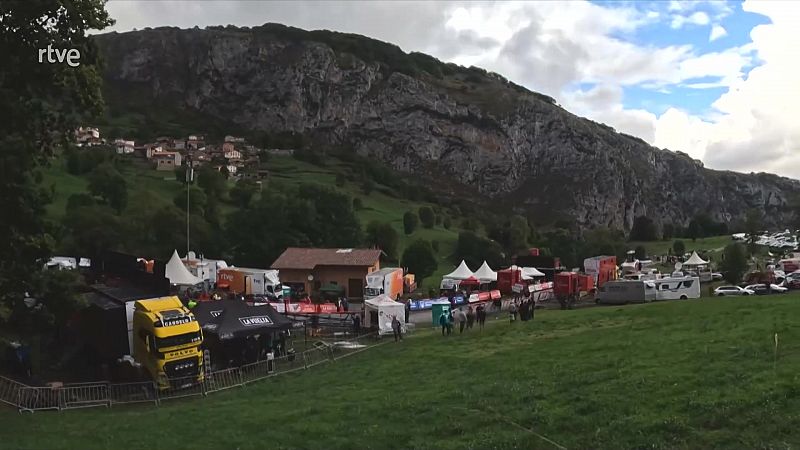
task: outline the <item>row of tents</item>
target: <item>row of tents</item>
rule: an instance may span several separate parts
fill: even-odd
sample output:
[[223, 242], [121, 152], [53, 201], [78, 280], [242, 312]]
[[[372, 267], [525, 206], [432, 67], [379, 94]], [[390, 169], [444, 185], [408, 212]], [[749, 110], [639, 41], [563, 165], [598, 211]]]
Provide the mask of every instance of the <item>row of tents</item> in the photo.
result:
[[[464, 284], [483, 284], [496, 282], [498, 278], [498, 272], [491, 269], [485, 260], [478, 270], [473, 272], [463, 259], [459, 266], [452, 272], [444, 276], [443, 279], [457, 280]], [[532, 280], [537, 277], [544, 277], [545, 274], [533, 267], [519, 267], [523, 280]]]

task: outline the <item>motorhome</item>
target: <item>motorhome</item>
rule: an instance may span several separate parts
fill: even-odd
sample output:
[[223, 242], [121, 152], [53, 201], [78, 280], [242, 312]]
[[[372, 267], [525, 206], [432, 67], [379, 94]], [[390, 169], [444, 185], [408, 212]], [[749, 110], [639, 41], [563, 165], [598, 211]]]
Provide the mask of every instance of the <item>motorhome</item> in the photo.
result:
[[687, 277], [665, 278], [654, 281], [656, 292], [656, 300], [692, 299], [700, 298], [700, 279], [697, 277]]
[[638, 303], [650, 302], [656, 300], [656, 287], [654, 281], [639, 281], [617, 280], [606, 282], [603, 287], [598, 288], [595, 299], [596, 303], [605, 304], [615, 304]]

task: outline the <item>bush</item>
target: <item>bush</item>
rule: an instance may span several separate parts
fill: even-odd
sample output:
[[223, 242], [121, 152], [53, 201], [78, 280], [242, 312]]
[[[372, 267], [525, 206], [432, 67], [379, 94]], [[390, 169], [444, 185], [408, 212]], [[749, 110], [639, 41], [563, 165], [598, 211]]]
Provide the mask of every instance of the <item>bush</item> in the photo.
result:
[[450, 229], [452, 225], [452, 223], [450, 217], [445, 217], [442, 222], [442, 226], [446, 229]]
[[417, 214], [411, 211], [409, 211], [404, 214], [403, 219], [404, 229], [405, 235], [410, 235], [414, 232], [417, 227], [419, 220]]
[[425, 206], [419, 208], [419, 217], [420, 221], [425, 228], [433, 228], [435, 221], [435, 215], [431, 207]]
[[353, 209], [355, 210], [359, 210], [363, 209], [363, 203], [360, 197], [354, 197], [352, 202], [353, 204]]
[[335, 185], [340, 188], [344, 186], [346, 182], [345, 176], [342, 174], [340, 173], [336, 175]]
[[640, 245], [635, 247], [635, 255], [637, 259], [642, 260], [643, 260], [647, 258], [647, 253], [646, 248], [642, 245]]
[[438, 240], [434, 240], [431, 242], [431, 246], [434, 251], [438, 252], [440, 248], [440, 245]]
[[672, 247], [673, 251], [676, 256], [680, 256], [684, 255], [686, 250], [684, 242], [681, 240], [675, 240]]

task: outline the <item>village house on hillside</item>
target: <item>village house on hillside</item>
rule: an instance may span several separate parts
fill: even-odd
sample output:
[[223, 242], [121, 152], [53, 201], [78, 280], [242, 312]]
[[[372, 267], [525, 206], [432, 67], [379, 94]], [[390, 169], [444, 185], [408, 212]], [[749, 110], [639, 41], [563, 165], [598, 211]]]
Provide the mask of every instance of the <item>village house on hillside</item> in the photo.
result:
[[94, 127], [79, 127], [75, 132], [76, 140], [78, 147], [89, 146], [94, 146], [103, 144], [106, 142], [100, 138], [100, 132], [98, 128]]
[[178, 152], [167, 152], [163, 151], [161, 152], [157, 152], [153, 154], [151, 159], [155, 162], [155, 166], [156, 170], [171, 171], [178, 167], [182, 166], [182, 155]]
[[120, 138], [114, 140], [114, 146], [117, 154], [130, 154], [134, 152], [135, 146], [135, 142], [132, 140], [127, 140]]
[[270, 267], [279, 270], [281, 281], [296, 290], [301, 290], [308, 293], [317, 291], [324, 285], [335, 285], [344, 288], [345, 295], [351, 298], [363, 298], [364, 292], [364, 284], [366, 275], [380, 269], [379, 259], [382, 252], [377, 249], [369, 249], [347, 248], [343, 249], [327, 248], [287, 248]]

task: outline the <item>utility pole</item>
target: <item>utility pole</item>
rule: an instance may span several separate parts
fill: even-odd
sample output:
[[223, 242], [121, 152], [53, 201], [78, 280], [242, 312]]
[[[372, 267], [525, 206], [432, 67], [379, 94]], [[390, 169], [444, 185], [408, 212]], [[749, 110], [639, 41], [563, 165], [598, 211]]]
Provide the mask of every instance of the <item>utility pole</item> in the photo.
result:
[[193, 168], [191, 162], [191, 157], [187, 155], [186, 183], [187, 202], [186, 207], [186, 233], [187, 247], [186, 258], [189, 259], [190, 243], [190, 185], [193, 180]]

